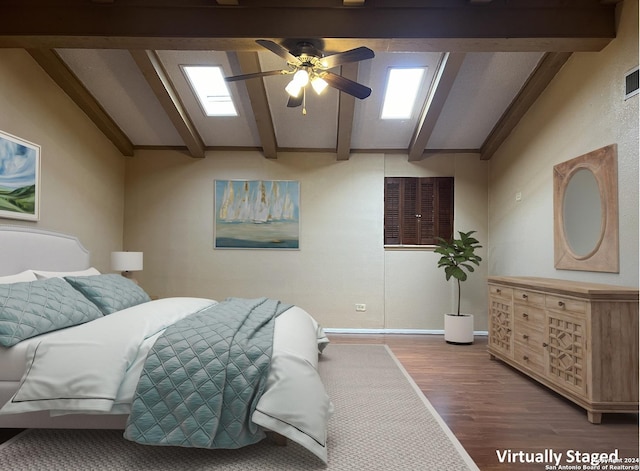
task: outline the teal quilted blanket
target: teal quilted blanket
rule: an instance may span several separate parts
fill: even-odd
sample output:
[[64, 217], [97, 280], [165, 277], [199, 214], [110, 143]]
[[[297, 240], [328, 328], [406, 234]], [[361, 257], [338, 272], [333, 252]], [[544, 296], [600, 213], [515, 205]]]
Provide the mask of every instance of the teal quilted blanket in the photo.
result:
[[257, 442], [264, 438], [264, 432], [251, 421], [251, 416], [264, 389], [270, 364], [275, 318], [291, 306], [267, 298], [253, 299], [232, 298], [214, 305], [173, 324], [158, 339], [148, 355], [139, 381], [124, 435], [127, 439], [144, 444], [210, 448], [237, 448]]

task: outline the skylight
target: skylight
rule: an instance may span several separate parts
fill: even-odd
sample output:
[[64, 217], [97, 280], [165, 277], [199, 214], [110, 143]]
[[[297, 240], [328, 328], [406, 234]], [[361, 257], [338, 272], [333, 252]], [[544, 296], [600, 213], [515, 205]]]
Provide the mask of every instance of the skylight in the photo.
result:
[[381, 115], [381, 119], [407, 119], [411, 117], [413, 113], [415, 102], [425, 71], [426, 67], [412, 68], [401, 67], [403, 68], [390, 68], [388, 73], [386, 91]]
[[222, 72], [222, 68], [218, 66], [181, 66], [195, 94], [199, 101], [204, 112], [208, 116], [238, 116], [237, 112], [231, 97]]

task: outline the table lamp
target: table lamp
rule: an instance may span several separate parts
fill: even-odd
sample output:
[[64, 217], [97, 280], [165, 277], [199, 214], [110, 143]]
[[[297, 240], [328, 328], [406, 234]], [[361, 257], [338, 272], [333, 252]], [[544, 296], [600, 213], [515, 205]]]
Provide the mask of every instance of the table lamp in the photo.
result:
[[123, 251], [119, 252], [111, 252], [111, 266], [112, 270], [121, 272], [121, 275], [137, 283], [132, 274], [133, 271], [141, 271], [143, 268], [143, 252], [134, 252]]

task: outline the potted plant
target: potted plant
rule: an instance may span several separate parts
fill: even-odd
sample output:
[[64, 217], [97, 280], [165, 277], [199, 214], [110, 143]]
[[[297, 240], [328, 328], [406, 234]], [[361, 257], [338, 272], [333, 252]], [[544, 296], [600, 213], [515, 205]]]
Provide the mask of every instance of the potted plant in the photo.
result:
[[461, 282], [466, 281], [469, 273], [474, 271], [473, 265], [479, 266], [482, 257], [475, 254], [475, 250], [482, 247], [477, 239], [472, 236], [476, 231], [463, 232], [458, 230], [459, 238], [454, 238], [450, 241], [438, 237], [435, 252], [442, 255], [438, 262], [438, 267], [444, 267], [447, 282], [453, 277], [457, 280], [458, 287], [457, 314], [446, 313], [444, 317], [445, 325], [445, 342], [457, 344], [469, 344], [473, 342], [473, 314], [460, 314]]

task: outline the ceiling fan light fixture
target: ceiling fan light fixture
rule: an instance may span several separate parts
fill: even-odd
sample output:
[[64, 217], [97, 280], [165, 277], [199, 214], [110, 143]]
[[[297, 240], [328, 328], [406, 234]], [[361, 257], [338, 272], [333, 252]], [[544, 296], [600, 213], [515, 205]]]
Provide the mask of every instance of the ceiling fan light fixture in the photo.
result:
[[318, 76], [316, 76], [311, 80], [311, 84], [315, 92], [319, 95], [325, 90], [328, 85], [328, 84], [325, 80]]
[[285, 90], [290, 96], [294, 97], [298, 97], [303, 87], [296, 83], [295, 79], [291, 81], [290, 81], [285, 88]]
[[294, 74], [293, 78], [293, 82], [294, 82], [299, 85], [298, 86], [302, 87], [306, 86], [309, 82], [309, 73], [304, 69], [300, 69]]

